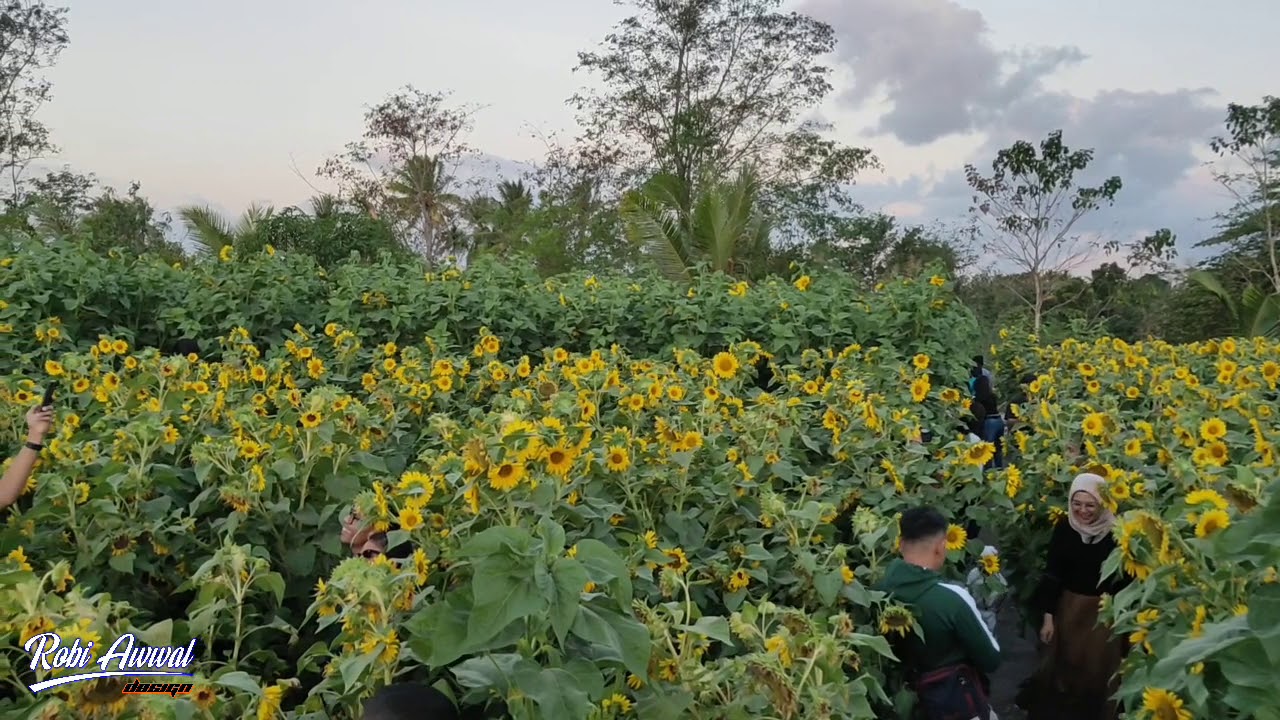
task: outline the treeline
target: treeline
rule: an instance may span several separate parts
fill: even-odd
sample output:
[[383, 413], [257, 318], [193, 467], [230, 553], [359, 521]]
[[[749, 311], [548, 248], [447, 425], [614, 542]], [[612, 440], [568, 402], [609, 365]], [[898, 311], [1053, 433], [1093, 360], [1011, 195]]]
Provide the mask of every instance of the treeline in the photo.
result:
[[[1220, 334], [1266, 335], [1280, 332], [1280, 181], [1280, 98], [1227, 108], [1224, 135], [1207, 140], [1223, 159], [1217, 177], [1239, 201], [1219, 217], [1219, 233], [1202, 244], [1214, 253], [1193, 272], [1175, 271], [1176, 237], [1164, 229], [1139, 242], [1098, 245], [1079, 231], [1084, 217], [1124, 199], [1122, 178], [1112, 177], [1092, 186], [1081, 181], [1095, 150], [1070, 148], [1059, 131], [1000, 150], [987, 170], [968, 165], [965, 174], [976, 200], [968, 227], [907, 225], [859, 206], [854, 183], [862, 171], [879, 165], [873, 151], [830, 140], [830, 128], [804, 119], [832, 92], [831, 70], [820, 61], [836, 47], [833, 28], [811, 17], [782, 10], [780, 0], [701, 3], [642, 3], [596, 48], [580, 53], [577, 68], [601, 81], [571, 98], [584, 131], [567, 142], [549, 137], [547, 156], [534, 171], [481, 188], [458, 179], [481, 157], [467, 141], [476, 108], [453, 104], [448, 93], [405, 88], [367, 109], [364, 134], [316, 169], [334, 191], [313, 198], [306, 208], [254, 206], [233, 220], [204, 207], [182, 207], [174, 217], [157, 213], [136, 184], [124, 193], [98, 187], [95, 178], [67, 170], [27, 179], [29, 162], [57, 151], [35, 114], [50, 85], [39, 75], [67, 44], [66, 11], [31, 1], [7, 10], [0, 34], [39, 62], [0, 66], [0, 110], [11, 127], [27, 127], [5, 149], [2, 229], [10, 234], [84, 243], [98, 253], [155, 254], [172, 264], [190, 255], [177, 236], [198, 253], [256, 253], [268, 248], [311, 256], [323, 267], [388, 256], [436, 268], [489, 256], [525, 265], [544, 278], [575, 272], [658, 273], [675, 283], [691, 284], [706, 270], [747, 281], [790, 275], [796, 266], [844, 271], [863, 288], [935, 267], [960, 280], [958, 290], [989, 334], [1001, 326], [1023, 327], [1045, 338], [1106, 334], [1132, 339], [1157, 336], [1179, 341]], [[1104, 252], [1110, 261], [1084, 278], [1073, 269]]]

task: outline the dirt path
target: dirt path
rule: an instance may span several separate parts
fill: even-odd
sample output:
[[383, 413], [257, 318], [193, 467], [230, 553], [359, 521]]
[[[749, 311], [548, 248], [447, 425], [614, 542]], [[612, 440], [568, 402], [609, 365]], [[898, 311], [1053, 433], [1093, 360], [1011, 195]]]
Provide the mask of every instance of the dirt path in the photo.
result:
[[997, 639], [1001, 646], [1002, 656], [1002, 665], [991, 677], [992, 704], [1000, 720], [1024, 720], [1025, 714], [1015, 706], [1014, 701], [1020, 683], [1030, 675], [1037, 663], [1036, 643], [1030, 635], [1021, 635], [1021, 625], [1016, 608], [1006, 606], [1000, 614], [997, 625]]

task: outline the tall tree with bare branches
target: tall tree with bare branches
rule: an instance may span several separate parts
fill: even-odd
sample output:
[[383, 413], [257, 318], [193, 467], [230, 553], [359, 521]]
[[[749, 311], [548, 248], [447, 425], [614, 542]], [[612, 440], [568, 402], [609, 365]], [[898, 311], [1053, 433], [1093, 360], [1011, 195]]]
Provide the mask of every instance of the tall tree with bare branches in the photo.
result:
[[18, 204], [22, 201], [25, 173], [31, 163], [56, 152], [47, 128], [36, 118], [37, 113], [51, 97], [51, 83], [41, 75], [42, 70], [52, 67], [69, 42], [66, 26], [66, 8], [52, 7], [38, 0], [4, 0], [0, 5], [0, 170], [6, 178], [4, 193], [11, 204]]
[[1061, 131], [1054, 131], [1037, 147], [1029, 142], [1019, 141], [997, 153], [990, 176], [983, 176], [972, 164], [965, 167], [967, 182], [974, 191], [972, 213], [990, 231], [985, 238], [984, 248], [993, 260], [1002, 261], [1027, 276], [1031, 291], [1014, 293], [1031, 309], [1035, 333], [1041, 330], [1046, 305], [1066, 279], [1100, 250], [1098, 243], [1082, 237], [1075, 229], [1079, 221], [1090, 213], [1113, 202], [1122, 185], [1120, 177], [1113, 176], [1093, 187], [1078, 185], [1076, 176], [1084, 171], [1093, 158], [1093, 149], [1073, 150], [1063, 144]]
[[453, 175], [461, 159], [475, 152], [465, 142], [476, 107], [450, 107], [448, 93], [428, 93], [408, 86], [366, 111], [364, 138], [348, 145], [345, 152], [328, 160], [319, 168], [318, 174], [336, 181], [340, 199], [351, 202], [375, 217], [385, 219], [397, 228], [406, 245], [415, 249], [428, 261], [438, 261], [445, 251], [446, 228], [459, 198], [449, 191]]

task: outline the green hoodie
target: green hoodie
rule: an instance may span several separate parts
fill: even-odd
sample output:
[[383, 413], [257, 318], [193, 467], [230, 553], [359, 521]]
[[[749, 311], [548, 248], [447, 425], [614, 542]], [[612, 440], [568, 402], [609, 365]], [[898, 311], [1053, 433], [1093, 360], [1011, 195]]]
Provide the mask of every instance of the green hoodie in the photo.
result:
[[884, 579], [875, 587], [910, 608], [923, 633], [923, 641], [913, 635], [907, 636], [905, 650], [917, 660], [919, 672], [924, 673], [947, 666], [966, 663], [985, 673], [992, 673], [1000, 664], [1000, 650], [996, 640], [982, 620], [975, 602], [967, 590], [956, 584], [945, 583], [939, 573], [896, 559], [888, 566]]

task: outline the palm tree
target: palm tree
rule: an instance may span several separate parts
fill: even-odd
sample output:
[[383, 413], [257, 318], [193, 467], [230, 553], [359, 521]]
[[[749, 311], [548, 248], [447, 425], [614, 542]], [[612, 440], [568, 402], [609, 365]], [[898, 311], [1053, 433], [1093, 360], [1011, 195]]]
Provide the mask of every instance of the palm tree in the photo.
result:
[[233, 224], [209, 206], [187, 206], [179, 209], [178, 213], [188, 229], [188, 234], [199, 253], [219, 252], [223, 247], [230, 246], [254, 233], [262, 222], [274, 216], [276, 212], [272, 206], [253, 203], [237, 221]]
[[1211, 273], [1203, 270], [1198, 270], [1190, 273], [1189, 278], [1214, 295], [1221, 301], [1238, 325], [1240, 336], [1248, 338], [1261, 337], [1280, 338], [1280, 292], [1267, 295], [1255, 285], [1250, 282], [1244, 289], [1238, 304], [1218, 278]]
[[451, 209], [461, 204], [461, 198], [446, 191], [451, 179], [438, 158], [427, 156], [415, 156], [410, 158], [394, 174], [386, 189], [390, 206], [413, 227], [420, 233], [419, 243], [422, 254], [429, 260], [435, 260], [444, 248], [438, 246]]
[[674, 280], [691, 281], [691, 269], [701, 263], [707, 263], [712, 271], [739, 274], [744, 272], [747, 258], [761, 257], [769, 245], [770, 223], [761, 215], [757, 206], [760, 188], [758, 177], [753, 169], [744, 169], [732, 182], [704, 183], [696, 196], [691, 193], [687, 182], [672, 174], [659, 174], [648, 181], [643, 187], [624, 196], [620, 210], [626, 235], [652, 259], [663, 274]]
[[310, 199], [310, 203], [313, 217], [318, 219], [329, 218], [333, 217], [343, 210], [343, 203], [339, 198], [328, 193], [314, 196]]

